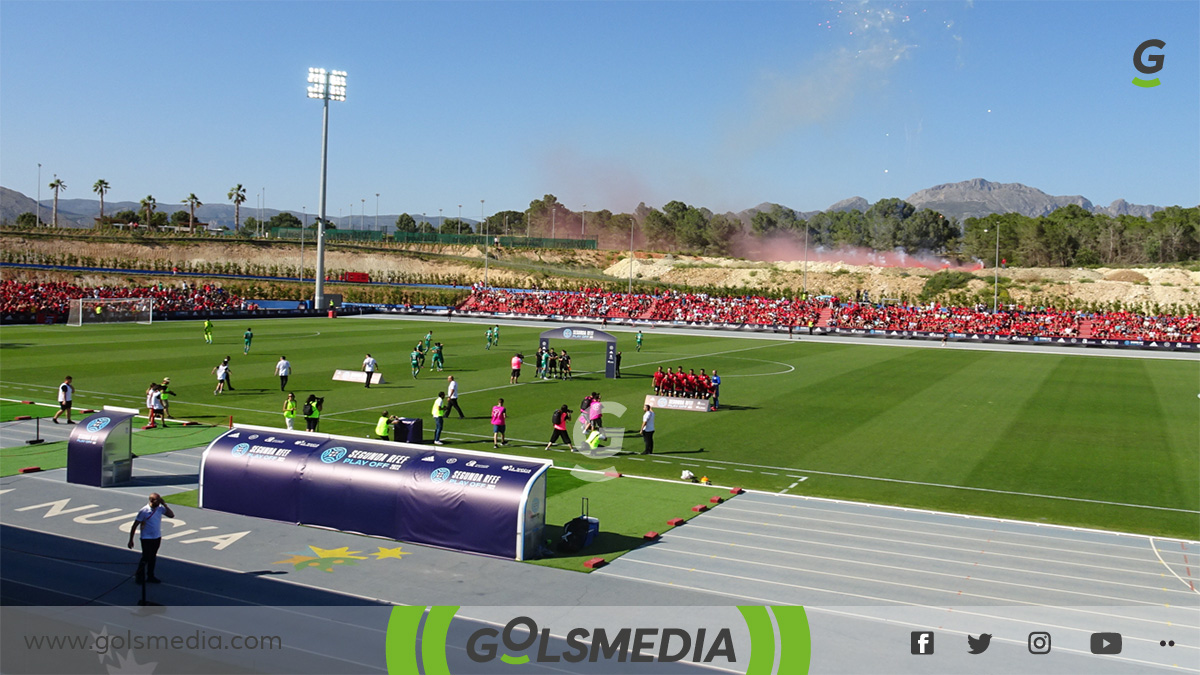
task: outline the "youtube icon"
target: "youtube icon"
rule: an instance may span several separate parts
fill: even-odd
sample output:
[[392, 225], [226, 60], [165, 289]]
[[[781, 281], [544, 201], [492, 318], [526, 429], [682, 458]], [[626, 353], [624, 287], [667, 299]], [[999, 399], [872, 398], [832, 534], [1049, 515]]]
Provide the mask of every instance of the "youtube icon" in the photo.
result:
[[1122, 649], [1122, 637], [1120, 633], [1110, 632], [1101, 632], [1091, 634], [1090, 648], [1091, 654], [1104, 655], [1116, 655], [1121, 653]]

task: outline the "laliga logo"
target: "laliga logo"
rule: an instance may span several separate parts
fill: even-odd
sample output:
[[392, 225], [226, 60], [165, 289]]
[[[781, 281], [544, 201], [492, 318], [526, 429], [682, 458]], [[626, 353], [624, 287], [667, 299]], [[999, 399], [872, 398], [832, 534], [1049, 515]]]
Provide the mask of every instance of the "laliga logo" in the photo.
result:
[[437, 483], [445, 482], [450, 476], [450, 470], [444, 467], [437, 468], [430, 475], [432, 482]]
[[336, 463], [346, 456], [347, 452], [347, 449], [343, 447], [334, 447], [326, 450], [322, 453], [320, 458], [322, 462], [329, 464]]
[[564, 338], [571, 338], [573, 334], [573, 330], [569, 328], [565, 328], [562, 334]]
[[243, 442], [235, 445], [231, 451], [234, 456], [240, 456], [245, 455], [248, 451], [251, 446], [247, 443]]
[[[1138, 46], [1133, 54], [1133, 61], [1135, 69], [1142, 74], [1152, 75], [1162, 70], [1165, 58], [1163, 54], [1153, 54], [1144, 58], [1144, 52], [1149, 48], [1163, 49], [1165, 45], [1164, 41], [1156, 39], [1151, 39], [1145, 41]], [[1160, 86], [1161, 82], [1157, 77], [1151, 80], [1144, 80], [1136, 77], [1131, 81], [1134, 85], [1145, 88]]]
[[107, 417], [101, 417], [92, 421], [87, 425], [86, 430], [90, 432], [97, 432], [107, 427], [111, 423], [111, 418]]
[[[737, 663], [731, 632], [728, 628], [720, 628], [710, 645], [707, 641], [707, 629], [697, 628], [694, 635], [683, 628], [621, 628], [612, 636], [603, 628], [572, 628], [566, 635], [566, 651], [559, 654], [547, 652], [552, 639], [550, 628], [538, 629], [536, 622], [528, 616], [518, 616], [505, 625], [502, 631], [491, 628], [480, 629], [471, 634], [466, 645], [467, 656], [476, 663], [488, 663], [496, 658], [500, 646], [495, 641], [498, 636], [507, 653], [499, 654], [501, 662], [511, 665], [523, 665], [531, 661], [530, 655], [513, 656], [507, 652], [522, 652], [538, 644], [535, 663], [578, 662], [586, 661], [594, 663], [601, 659], [622, 662], [677, 662], [689, 658], [694, 663], [710, 663], [719, 657], [730, 663]], [[520, 637], [513, 633], [526, 633]]]

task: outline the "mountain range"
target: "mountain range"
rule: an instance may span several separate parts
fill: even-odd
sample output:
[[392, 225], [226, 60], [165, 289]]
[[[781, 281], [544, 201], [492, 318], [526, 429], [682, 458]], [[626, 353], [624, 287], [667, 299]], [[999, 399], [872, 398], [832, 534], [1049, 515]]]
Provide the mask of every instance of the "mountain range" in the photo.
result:
[[[1036, 188], [1017, 183], [999, 183], [978, 178], [960, 182], [941, 184], [914, 193], [905, 200], [918, 209], [928, 208], [961, 221], [969, 217], [981, 217], [994, 213], [1014, 212], [1033, 217], [1046, 215], [1061, 207], [1075, 204], [1091, 212], [1115, 217], [1127, 215], [1146, 218], [1165, 207], [1154, 205], [1135, 205], [1119, 199], [1106, 206], [1097, 206], [1080, 195], [1054, 196]], [[70, 227], [91, 227], [99, 211], [99, 201], [94, 199], [59, 198], [59, 224]], [[0, 186], [0, 222], [13, 223], [22, 212], [35, 212], [38, 202], [17, 191]], [[231, 203], [203, 204], [195, 210], [197, 221], [217, 226], [234, 227], [235, 208]], [[341, 229], [373, 229], [376, 219], [373, 215], [360, 216], [329, 217]], [[867, 210], [871, 205], [866, 199], [856, 196], [833, 203], [826, 211]], [[105, 214], [113, 214], [123, 210], [140, 210], [139, 202], [105, 202]], [[730, 215], [748, 224], [755, 212], [772, 209], [773, 204], [765, 203]], [[397, 218], [396, 214], [379, 214], [378, 219], [381, 228], [391, 229]], [[49, 222], [53, 199], [48, 199], [41, 202], [42, 222]], [[159, 203], [158, 210], [170, 213], [186, 209], [184, 204]], [[259, 209], [243, 205], [240, 217], [259, 217]], [[282, 211], [263, 208], [260, 213], [265, 221]], [[289, 211], [302, 220], [311, 219], [313, 214]], [[821, 211], [797, 212], [805, 220]], [[477, 221], [464, 217], [464, 222], [474, 225]], [[421, 214], [413, 214], [418, 222], [422, 222]], [[436, 218], [425, 217], [436, 225]]]

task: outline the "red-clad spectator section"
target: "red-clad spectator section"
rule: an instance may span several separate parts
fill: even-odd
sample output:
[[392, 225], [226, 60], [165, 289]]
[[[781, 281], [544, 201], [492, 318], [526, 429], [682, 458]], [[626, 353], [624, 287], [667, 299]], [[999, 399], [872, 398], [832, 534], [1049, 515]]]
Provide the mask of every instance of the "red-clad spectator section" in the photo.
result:
[[1081, 338], [1085, 326], [1096, 339], [1190, 342], [1200, 342], [1200, 316], [1147, 316], [1126, 312], [1091, 313], [1042, 308], [1008, 308], [993, 314], [984, 305], [971, 308], [930, 305], [880, 305], [859, 302], [841, 303], [835, 298], [824, 300], [775, 299], [756, 296], [718, 296], [667, 291], [659, 295], [613, 293], [591, 288], [578, 291], [517, 291], [476, 287], [458, 310], [467, 311], [608, 319], [634, 319], [699, 324], [784, 326], [807, 327], [810, 321], [819, 328], [904, 331], [1051, 338]]
[[246, 303], [239, 297], [220, 288], [206, 284], [185, 288], [172, 288], [161, 285], [130, 287], [107, 286], [87, 288], [61, 282], [42, 282], [34, 283], [3, 280], [0, 284], [0, 313], [8, 314], [31, 313], [59, 314], [64, 315], [68, 313], [71, 300], [79, 298], [154, 298], [155, 312], [258, 309], [255, 305]]

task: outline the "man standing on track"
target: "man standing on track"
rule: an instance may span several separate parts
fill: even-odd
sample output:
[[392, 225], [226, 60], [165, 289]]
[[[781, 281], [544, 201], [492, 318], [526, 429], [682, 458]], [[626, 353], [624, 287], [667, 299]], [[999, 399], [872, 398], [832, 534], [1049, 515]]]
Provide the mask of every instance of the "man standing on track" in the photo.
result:
[[444, 420], [447, 415], [448, 409], [444, 392], [439, 392], [433, 404], [431, 412], [434, 419], [435, 425], [433, 444], [438, 445], [444, 445], [440, 438], [443, 428]]
[[162, 542], [161, 523], [162, 516], [174, 519], [175, 515], [158, 493], [152, 493], [149, 497], [149, 503], [138, 512], [131, 528], [127, 547], [132, 549], [134, 545], [134, 538], [139, 526], [141, 526], [141, 538], [142, 554], [136, 573], [136, 582], [141, 585], [146, 582], [161, 583], [155, 574], [157, 554]]
[[71, 376], [67, 376], [59, 386], [58, 391], [58, 400], [60, 410], [53, 416], [52, 420], [55, 424], [59, 424], [59, 415], [66, 412], [66, 424], [74, 424], [71, 418], [73, 395], [74, 390]]

